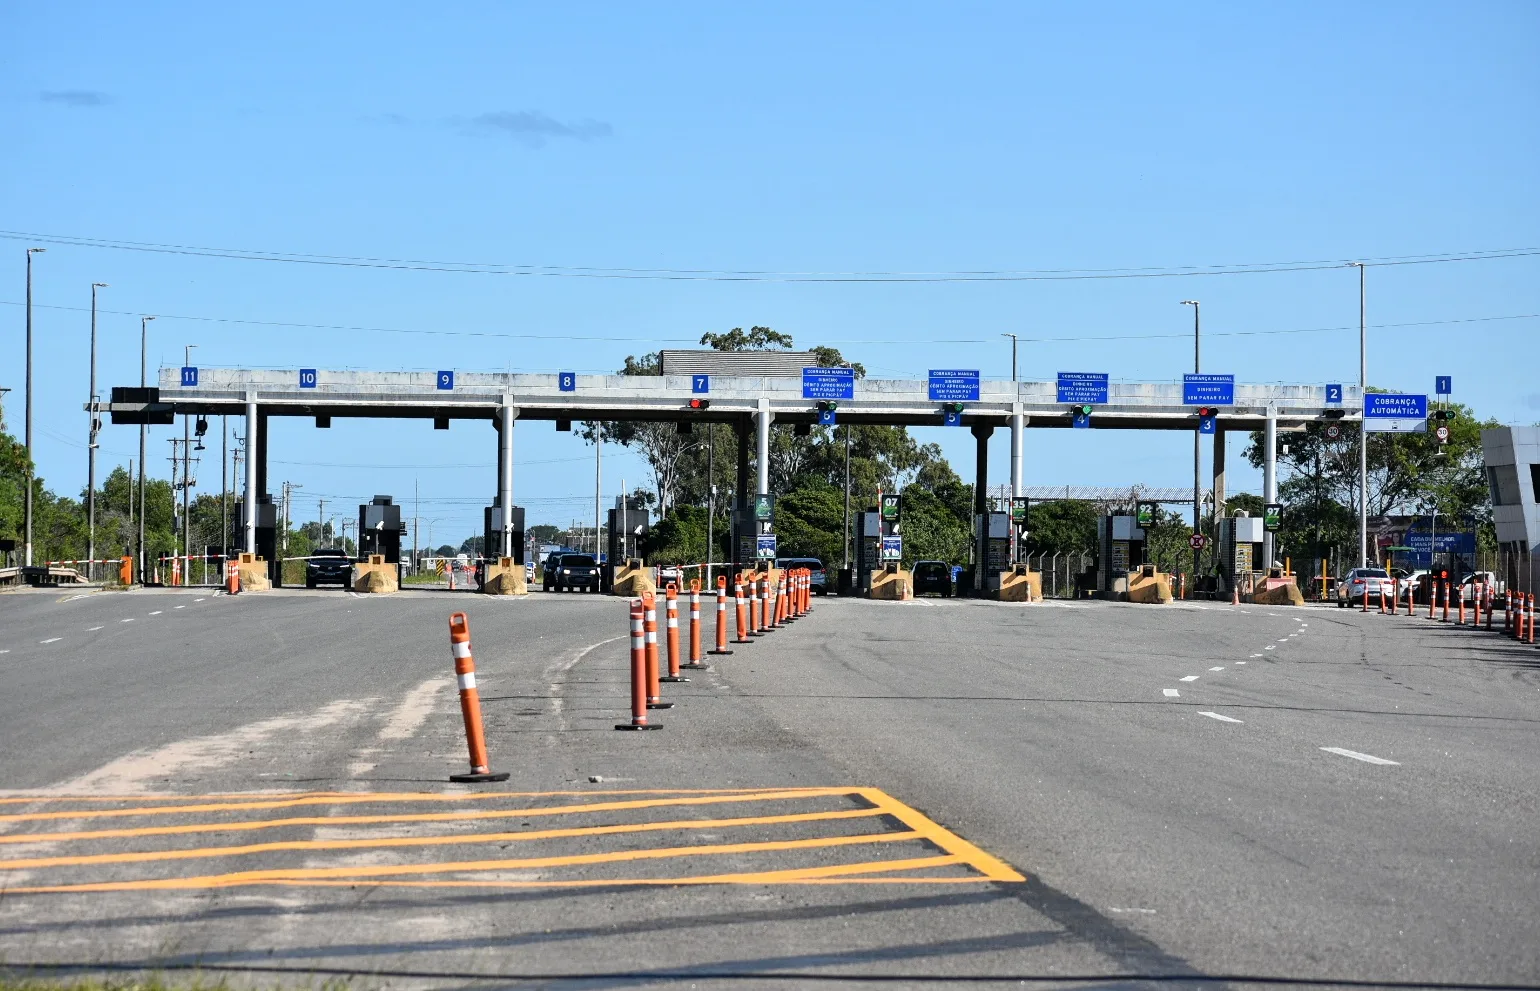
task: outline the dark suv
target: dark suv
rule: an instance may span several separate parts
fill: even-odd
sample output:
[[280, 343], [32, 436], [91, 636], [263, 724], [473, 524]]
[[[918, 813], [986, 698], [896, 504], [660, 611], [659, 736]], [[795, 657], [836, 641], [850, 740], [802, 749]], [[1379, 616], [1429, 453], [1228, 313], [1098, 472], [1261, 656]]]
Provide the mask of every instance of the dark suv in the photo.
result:
[[920, 561], [915, 563], [912, 570], [915, 596], [933, 592], [945, 597], [950, 597], [953, 593], [952, 570], [950, 565], [941, 561]]
[[572, 554], [550, 555], [545, 562], [543, 580], [543, 591], [557, 591], [567, 588], [587, 588], [596, 592], [600, 590], [600, 568], [590, 554]]
[[344, 549], [336, 548], [315, 550], [307, 560], [305, 582], [307, 588], [314, 589], [320, 584], [335, 584], [347, 588], [351, 583], [352, 562]]

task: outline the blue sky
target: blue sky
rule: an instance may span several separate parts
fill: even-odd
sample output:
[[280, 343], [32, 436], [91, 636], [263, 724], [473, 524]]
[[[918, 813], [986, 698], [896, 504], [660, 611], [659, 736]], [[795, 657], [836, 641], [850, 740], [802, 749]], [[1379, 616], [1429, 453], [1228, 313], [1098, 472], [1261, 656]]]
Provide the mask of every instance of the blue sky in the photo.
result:
[[[1143, 269], [1425, 255], [1540, 247], [1538, 5], [1518, 2], [1390, 5], [779, 4], [761, 12], [730, 5], [9, 4], [0, 16], [1, 229], [16, 232], [282, 252], [556, 266], [813, 272]], [[539, 277], [325, 267], [55, 245], [35, 261], [38, 462], [51, 487], [73, 493], [83, 484], [89, 283], [102, 281], [102, 386], [137, 382], [138, 313], [152, 313], [151, 364], [180, 365], [184, 343], [202, 366], [613, 371], [627, 354], [692, 343], [702, 333], [761, 323], [792, 334], [800, 346], [831, 343], [881, 377], [923, 376], [930, 367], [979, 367], [987, 377], [1009, 377], [1009, 332], [1022, 335], [1022, 377], [1091, 369], [1124, 379], [1175, 380], [1191, 361], [1189, 297], [1203, 301], [1205, 368], [1250, 381], [1356, 381], [1357, 332], [1358, 313], [1353, 269], [1164, 278], [901, 284], [684, 281]], [[1369, 269], [1370, 383], [1427, 392], [1436, 373], [1454, 374], [1457, 398], [1509, 423], [1540, 420], [1538, 256]], [[377, 491], [409, 498], [415, 479], [437, 542], [471, 533], [494, 486], [492, 430], [362, 421], [319, 431], [297, 420], [274, 428], [272, 480], [302, 483], [296, 516], [349, 506]], [[1029, 431], [1029, 484], [1190, 485], [1192, 443], [1187, 435]], [[518, 429], [515, 495], [535, 523], [592, 519], [592, 450], [543, 424]], [[21, 431], [23, 248], [34, 241], [0, 238], [0, 371], [11, 429]], [[918, 435], [942, 443], [962, 476], [972, 477], [972, 438], [936, 427]], [[647, 480], [638, 460], [610, 451], [605, 490]], [[108, 467], [135, 453], [136, 430], [120, 426], [103, 437]], [[991, 482], [1008, 479], [1004, 432], [992, 445]], [[165, 427], [152, 442], [152, 471], [167, 472]], [[217, 454], [197, 474], [217, 489]]]

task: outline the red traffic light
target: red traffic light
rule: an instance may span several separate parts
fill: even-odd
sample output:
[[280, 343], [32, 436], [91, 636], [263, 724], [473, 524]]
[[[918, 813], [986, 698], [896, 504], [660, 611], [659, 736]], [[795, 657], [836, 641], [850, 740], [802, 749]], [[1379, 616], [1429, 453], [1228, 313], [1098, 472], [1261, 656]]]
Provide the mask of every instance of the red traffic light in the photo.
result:
[[1208, 407], [1199, 407], [1197, 412], [1199, 417], [1212, 417], [1217, 415], [1218, 410], [1214, 407]]
[[699, 410], [703, 410], [709, 408], [710, 403], [708, 399], [698, 398], [693, 398], [688, 401], [689, 408]]

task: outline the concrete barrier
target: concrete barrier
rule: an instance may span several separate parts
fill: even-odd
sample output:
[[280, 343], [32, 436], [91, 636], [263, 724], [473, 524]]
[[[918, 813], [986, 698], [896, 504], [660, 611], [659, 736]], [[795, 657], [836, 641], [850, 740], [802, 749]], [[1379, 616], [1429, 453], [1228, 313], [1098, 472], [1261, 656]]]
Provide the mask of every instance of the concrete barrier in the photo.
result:
[[633, 597], [656, 593], [656, 584], [652, 579], [649, 571], [640, 559], [628, 559], [621, 565], [616, 567], [612, 584], [611, 593], [618, 597]]
[[237, 566], [240, 588], [242, 593], [270, 590], [272, 586], [268, 573], [268, 568], [266, 560], [251, 553], [241, 553]]
[[1263, 580], [1262, 586], [1251, 596], [1254, 604], [1274, 606], [1303, 606], [1305, 602], [1302, 594], [1292, 577], [1270, 577]]
[[399, 578], [398, 565], [386, 562], [383, 555], [370, 555], [368, 562], [360, 562], [353, 565], [351, 586], [353, 591], [364, 593], [387, 594], [399, 591]]
[[870, 573], [870, 598], [879, 600], [900, 601], [914, 599], [912, 572], [901, 570], [897, 564], [891, 564], [880, 570], [875, 570]]
[[1174, 596], [1171, 588], [1171, 576], [1157, 571], [1154, 565], [1143, 565], [1137, 570], [1129, 573], [1127, 585], [1127, 601], [1137, 603], [1165, 603], [1173, 601]]
[[999, 577], [1000, 584], [998, 590], [991, 590], [989, 597], [1004, 602], [1042, 602], [1042, 575], [1038, 572], [1031, 572], [1027, 565], [1016, 565], [1012, 570], [1002, 573]]
[[512, 557], [500, 557], [495, 563], [489, 562], [485, 565], [485, 580], [481, 590], [483, 594], [496, 595], [528, 595], [528, 587], [525, 565], [516, 563]]

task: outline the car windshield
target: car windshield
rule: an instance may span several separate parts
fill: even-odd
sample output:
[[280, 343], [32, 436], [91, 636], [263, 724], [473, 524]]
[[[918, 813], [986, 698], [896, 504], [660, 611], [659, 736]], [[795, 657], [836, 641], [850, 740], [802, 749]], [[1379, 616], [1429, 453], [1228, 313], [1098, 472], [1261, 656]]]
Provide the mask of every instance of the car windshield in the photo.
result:
[[915, 571], [917, 575], [922, 575], [928, 577], [946, 574], [950, 569], [944, 563], [934, 562], [920, 562], [915, 567]]
[[595, 562], [592, 556], [586, 555], [567, 555], [562, 557], [560, 563], [562, 567], [590, 567], [595, 566]]
[[311, 555], [315, 557], [347, 558], [347, 551], [340, 549], [320, 549], [314, 551]]
[[1356, 577], [1369, 578], [1389, 578], [1388, 573], [1382, 569], [1361, 569], [1356, 572]]

